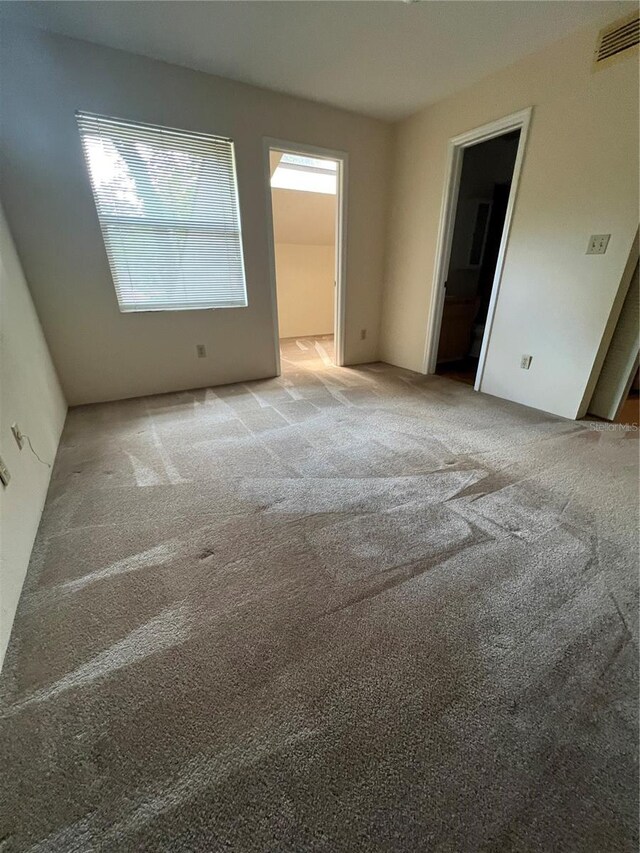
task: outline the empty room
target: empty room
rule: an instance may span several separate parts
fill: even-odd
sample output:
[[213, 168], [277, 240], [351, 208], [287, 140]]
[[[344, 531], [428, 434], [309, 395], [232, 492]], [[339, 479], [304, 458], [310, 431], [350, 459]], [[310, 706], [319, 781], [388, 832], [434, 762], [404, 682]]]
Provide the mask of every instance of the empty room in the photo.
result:
[[269, 2], [5, 1], [0, 7], [0, 845], [1, 853], [93, 851], [386, 851], [629, 853], [638, 849], [638, 689], [639, 21], [637, 4], [612, 0]]

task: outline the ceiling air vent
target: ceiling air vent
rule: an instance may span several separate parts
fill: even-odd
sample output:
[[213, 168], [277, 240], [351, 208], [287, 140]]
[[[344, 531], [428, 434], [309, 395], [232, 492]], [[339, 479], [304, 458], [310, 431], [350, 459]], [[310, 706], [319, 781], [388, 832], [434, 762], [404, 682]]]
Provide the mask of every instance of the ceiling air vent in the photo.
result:
[[622, 54], [638, 46], [640, 38], [640, 16], [637, 11], [630, 15], [606, 27], [600, 31], [595, 55], [594, 68], [600, 68], [606, 66], [612, 61], [621, 58]]

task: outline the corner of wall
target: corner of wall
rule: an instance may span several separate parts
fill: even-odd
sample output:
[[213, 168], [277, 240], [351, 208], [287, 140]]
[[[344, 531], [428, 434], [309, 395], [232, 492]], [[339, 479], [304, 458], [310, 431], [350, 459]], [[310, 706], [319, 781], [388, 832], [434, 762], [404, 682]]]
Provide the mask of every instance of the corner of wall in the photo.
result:
[[636, 232], [618, 290], [612, 305], [611, 311], [605, 326], [602, 337], [583, 396], [575, 416], [576, 420], [584, 417], [588, 411], [613, 335], [637, 264], [640, 251], [640, 228]]
[[[67, 405], [45, 340], [4, 214], [0, 207], [0, 454], [11, 476], [9, 485], [0, 485], [0, 586], [2, 590], [0, 605], [0, 668], [4, 658], [46, 497], [53, 465], [66, 415]], [[11, 431], [12, 423], [17, 423], [30, 440], [20, 450]]]

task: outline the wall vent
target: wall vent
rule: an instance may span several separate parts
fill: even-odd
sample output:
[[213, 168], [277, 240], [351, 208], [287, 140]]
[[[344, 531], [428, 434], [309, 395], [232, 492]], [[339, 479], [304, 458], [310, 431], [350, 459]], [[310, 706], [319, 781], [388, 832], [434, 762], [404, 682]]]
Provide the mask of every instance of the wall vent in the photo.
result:
[[594, 68], [601, 68], [618, 59], [626, 52], [639, 45], [640, 37], [640, 15], [637, 11], [632, 14], [602, 29], [599, 34], [594, 59]]

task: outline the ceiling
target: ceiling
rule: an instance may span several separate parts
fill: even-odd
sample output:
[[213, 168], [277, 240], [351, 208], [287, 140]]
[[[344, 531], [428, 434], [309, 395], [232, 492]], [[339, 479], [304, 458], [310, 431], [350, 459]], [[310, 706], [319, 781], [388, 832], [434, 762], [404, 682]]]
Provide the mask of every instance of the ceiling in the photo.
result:
[[0, 15], [8, 19], [324, 103], [387, 120], [403, 118], [423, 106], [447, 96], [588, 24], [609, 22], [637, 8], [635, 3], [592, 0], [525, 0], [516, 3], [499, 0], [433, 0], [429, 2], [312, 1], [224, 2], [140, 2], [103, 0], [62, 2], [21, 0], [0, 3]]

